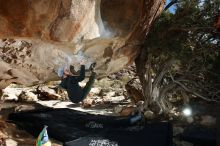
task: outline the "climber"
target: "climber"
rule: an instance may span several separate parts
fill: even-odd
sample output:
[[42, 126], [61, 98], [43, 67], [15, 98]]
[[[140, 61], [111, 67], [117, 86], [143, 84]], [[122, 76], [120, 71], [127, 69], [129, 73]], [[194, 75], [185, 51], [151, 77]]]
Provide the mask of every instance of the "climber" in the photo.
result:
[[60, 87], [61, 87], [67, 90], [68, 96], [70, 100], [74, 103], [79, 103], [79, 102], [84, 100], [90, 91], [95, 79], [96, 75], [96, 74], [93, 70], [95, 66], [95, 63], [94, 63], [90, 66], [89, 70], [91, 71], [91, 75], [88, 82], [86, 84], [84, 88], [83, 88], [79, 86], [79, 82], [83, 81], [85, 77], [85, 65], [81, 65], [81, 68], [79, 72], [77, 72], [75, 71], [73, 65], [72, 67], [71, 65], [69, 70], [64, 70], [61, 83], [60, 82]]

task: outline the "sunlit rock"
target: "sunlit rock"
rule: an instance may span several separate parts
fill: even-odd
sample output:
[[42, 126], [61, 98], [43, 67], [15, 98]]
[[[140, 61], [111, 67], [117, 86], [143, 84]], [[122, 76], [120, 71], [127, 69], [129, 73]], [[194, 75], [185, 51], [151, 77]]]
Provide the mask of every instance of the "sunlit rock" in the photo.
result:
[[25, 0], [18, 1], [14, 0], [0, 0], [0, 38], [2, 39], [0, 42], [0, 90], [12, 83], [17, 83], [27, 85], [31, 85], [38, 84], [53, 80], [59, 79], [57, 73], [60, 67], [67, 67], [71, 64], [78, 68], [82, 59], [87, 69], [93, 61], [97, 63], [95, 70], [99, 77], [105, 76], [117, 71], [132, 63], [139, 52], [140, 45], [142, 44], [144, 38], [147, 33], [152, 22], [162, 10], [164, 4], [164, 0], [160, 1], [156, 0], [64, 0], [39, 0], [35, 1]]

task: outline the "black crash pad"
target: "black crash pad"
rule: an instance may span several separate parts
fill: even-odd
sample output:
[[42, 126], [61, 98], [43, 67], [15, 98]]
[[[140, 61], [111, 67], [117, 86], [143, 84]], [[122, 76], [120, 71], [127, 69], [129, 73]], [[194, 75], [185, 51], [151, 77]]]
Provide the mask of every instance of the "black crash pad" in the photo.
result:
[[37, 136], [46, 124], [48, 127], [48, 132], [49, 136], [60, 141], [64, 143], [64, 146], [82, 146], [91, 145], [96, 146], [100, 145], [105, 146], [167, 146], [172, 146], [172, 128], [171, 124], [167, 122], [153, 123], [146, 124], [143, 126], [136, 125], [131, 123], [131, 119], [134, 119], [134, 117], [120, 117], [99, 115], [95, 115], [73, 110], [64, 108], [59, 109], [46, 109], [15, 113], [9, 115], [9, 121], [15, 123], [16, 125], [32, 134], [32, 135]]
[[216, 146], [217, 144], [217, 136], [216, 129], [206, 127], [202, 126], [190, 126], [185, 129], [184, 130], [183, 134], [182, 135], [182, 139], [185, 141], [187, 141], [200, 146]]

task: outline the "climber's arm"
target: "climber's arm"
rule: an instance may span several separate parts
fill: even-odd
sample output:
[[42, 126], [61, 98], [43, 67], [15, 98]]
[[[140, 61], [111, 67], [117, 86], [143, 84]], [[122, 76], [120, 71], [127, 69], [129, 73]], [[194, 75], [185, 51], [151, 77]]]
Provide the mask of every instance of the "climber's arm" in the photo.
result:
[[76, 80], [79, 82], [83, 80], [84, 80], [85, 76], [85, 65], [81, 65], [80, 74], [77, 78], [76, 76]]

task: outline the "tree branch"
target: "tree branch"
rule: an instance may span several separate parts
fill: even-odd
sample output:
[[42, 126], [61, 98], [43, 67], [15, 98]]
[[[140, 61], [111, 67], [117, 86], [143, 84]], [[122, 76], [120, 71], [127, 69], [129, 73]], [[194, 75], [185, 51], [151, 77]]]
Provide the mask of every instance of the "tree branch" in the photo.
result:
[[164, 12], [165, 11], [168, 9], [173, 5], [179, 1], [177, 0], [173, 0], [164, 8]]
[[172, 81], [180, 86], [186, 91], [197, 96], [198, 97], [199, 97], [207, 101], [211, 102], [212, 101], [220, 103], [218, 102], [220, 101], [209, 99], [207, 98], [202, 95], [200, 95], [200, 94], [196, 92], [191, 90], [185, 86], [185, 85], [178, 81], [174, 80], [174, 78], [171, 73], [169, 73], [172, 80]]

